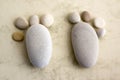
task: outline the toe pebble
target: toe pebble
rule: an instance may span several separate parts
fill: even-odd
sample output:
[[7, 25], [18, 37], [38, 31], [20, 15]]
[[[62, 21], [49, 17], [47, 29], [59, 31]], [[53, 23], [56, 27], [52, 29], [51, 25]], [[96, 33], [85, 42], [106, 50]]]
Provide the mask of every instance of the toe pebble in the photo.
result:
[[103, 28], [105, 25], [105, 20], [102, 18], [95, 18], [94, 21], [94, 26], [97, 28]]
[[53, 24], [54, 20], [53, 16], [49, 14], [44, 15], [42, 16], [40, 21], [42, 22], [40, 23], [47, 27], [49, 27]]
[[80, 16], [79, 13], [75, 12], [73, 12], [69, 14], [68, 19], [71, 23], [76, 23], [80, 22], [81, 18], [80, 20]]
[[34, 15], [30, 17], [30, 25], [39, 24], [39, 17], [36, 15]]
[[12, 39], [16, 41], [23, 41], [24, 37], [24, 34], [21, 32], [14, 32], [12, 35]]
[[91, 19], [90, 13], [87, 11], [83, 11], [81, 15], [81, 19], [85, 22], [89, 22]]
[[101, 38], [105, 36], [106, 32], [107, 31], [103, 28], [99, 28], [101, 29], [97, 29], [96, 32], [98, 36], [98, 38]]
[[28, 27], [28, 23], [26, 19], [22, 17], [20, 17], [16, 19], [15, 24], [16, 27], [23, 30], [27, 28]]

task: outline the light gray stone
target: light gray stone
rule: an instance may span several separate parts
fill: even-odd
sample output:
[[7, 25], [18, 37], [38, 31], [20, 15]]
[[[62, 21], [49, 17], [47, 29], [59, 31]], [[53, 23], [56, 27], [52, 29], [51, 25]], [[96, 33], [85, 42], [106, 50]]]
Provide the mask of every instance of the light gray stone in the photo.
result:
[[90, 67], [94, 65], [95, 65], [96, 62], [98, 57], [99, 45], [98, 38], [96, 33], [94, 29], [89, 24], [82, 22], [80, 22], [75, 25], [74, 26], [72, 30], [71, 36], [72, 38], [72, 43], [75, 55], [77, 60], [79, 64], [81, 64], [85, 67]]
[[15, 26], [18, 28], [23, 30], [27, 28], [29, 24], [28, 25], [28, 21], [24, 18], [22, 17], [18, 17], [15, 22]]
[[54, 23], [54, 19], [53, 16], [49, 14], [46, 14], [44, 15], [40, 18], [41, 24], [47, 27], [52, 27], [50, 26]]
[[79, 13], [75, 12], [73, 12], [69, 14], [68, 19], [71, 23], [76, 23], [80, 22], [81, 19]]
[[98, 36], [98, 38], [101, 38], [105, 36], [106, 34], [106, 30], [103, 28], [98, 28], [100, 29], [96, 29], [96, 32]]
[[30, 17], [30, 25], [39, 24], [39, 17], [36, 15], [34, 15]]
[[105, 25], [106, 24], [104, 19], [100, 17], [98, 17], [94, 19], [93, 23], [96, 28], [103, 28]]
[[26, 35], [26, 45], [29, 58], [32, 64], [36, 67], [43, 68], [48, 65], [49, 62], [52, 54], [52, 43], [50, 34], [47, 28], [44, 26], [40, 24], [36, 24], [34, 25], [33, 25], [27, 30]]

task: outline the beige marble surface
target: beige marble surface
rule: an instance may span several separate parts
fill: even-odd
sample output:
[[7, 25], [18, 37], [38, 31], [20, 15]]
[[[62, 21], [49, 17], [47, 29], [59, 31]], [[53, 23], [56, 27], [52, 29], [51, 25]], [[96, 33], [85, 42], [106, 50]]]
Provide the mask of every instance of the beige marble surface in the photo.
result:
[[[120, 80], [120, 0], [0, 0], [0, 80]], [[70, 35], [71, 30], [72, 26], [67, 20], [67, 16], [71, 11], [75, 11], [82, 12], [83, 10], [87, 10], [90, 11], [93, 16], [103, 17], [106, 21], [107, 25], [105, 27], [107, 31], [107, 35], [101, 40], [100, 41], [100, 51], [99, 58], [97, 63], [94, 67], [87, 69], [83, 68], [77, 64], [74, 55], [71, 44]], [[11, 35], [13, 32], [18, 31], [13, 24], [14, 21], [17, 17], [22, 16], [28, 19], [31, 15], [36, 14], [40, 16], [44, 14], [45, 13], [49, 13], [53, 15], [55, 19], [55, 23], [54, 24], [49, 30], [51, 34], [53, 43], [53, 54], [50, 63], [47, 67], [43, 69], [39, 69], [32, 67], [27, 56], [27, 53], [25, 47], [24, 42], [16, 42], [12, 40]]]

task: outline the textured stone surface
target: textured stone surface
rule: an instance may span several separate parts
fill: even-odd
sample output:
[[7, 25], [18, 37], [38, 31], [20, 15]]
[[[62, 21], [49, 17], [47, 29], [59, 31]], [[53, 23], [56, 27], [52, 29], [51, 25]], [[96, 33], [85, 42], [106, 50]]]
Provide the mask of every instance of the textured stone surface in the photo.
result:
[[106, 34], [106, 30], [103, 28], [98, 28], [100, 29], [96, 29], [96, 32], [98, 36], [98, 38], [101, 38], [105, 36]]
[[15, 26], [20, 29], [26, 29], [28, 26], [28, 22], [25, 18], [21, 17], [18, 17], [15, 22]]
[[12, 35], [12, 39], [16, 41], [23, 41], [24, 40], [24, 36], [23, 32], [14, 32]]
[[42, 24], [47, 27], [49, 27], [53, 24], [54, 20], [53, 16], [49, 14], [47, 14], [43, 15], [40, 19], [41, 23]]
[[96, 62], [98, 57], [98, 49], [99, 47], [98, 38], [94, 29], [89, 24], [82, 22], [80, 22], [75, 25], [74, 26], [72, 30], [72, 37], [71, 35], [72, 39], [72, 43], [75, 55], [77, 60], [79, 64], [81, 64], [85, 67], [90, 67], [94, 65], [95, 65]]
[[34, 15], [30, 17], [30, 25], [39, 24], [39, 17], [36, 15]]
[[26, 37], [26, 45], [28, 53], [28, 55], [32, 64], [36, 67], [45, 68], [43, 67], [47, 66], [50, 60], [52, 53], [52, 44], [50, 34], [48, 30], [45, 26], [38, 24], [32, 26], [27, 30]]
[[80, 22], [81, 19], [79, 13], [77, 12], [73, 12], [69, 14], [68, 19], [71, 23], [76, 23]]
[[104, 19], [100, 17], [98, 17], [94, 19], [93, 23], [96, 28], [103, 28], [105, 25], [106, 24]]
[[81, 19], [86, 22], [89, 22], [91, 20], [91, 16], [89, 12], [87, 11], [83, 11], [81, 14]]
[[[118, 0], [87, 0], [0, 0], [0, 53], [0, 80], [119, 80], [120, 78], [120, 45], [118, 45], [120, 42], [120, 1]], [[55, 20], [54, 25], [48, 30], [50, 31], [53, 43], [53, 52], [51, 60], [49, 65], [44, 69], [36, 69], [33, 67], [31, 67], [30, 63], [27, 56], [24, 44], [24, 42], [20, 42], [20, 43], [16, 42], [11, 39], [11, 35], [12, 33], [17, 31], [17, 30], [13, 24], [15, 18], [21, 16], [25, 16], [27, 20], [31, 15], [36, 14], [40, 16], [45, 13], [49, 13], [53, 15]], [[89, 11], [91, 12], [93, 16], [100, 17], [100, 16], [104, 18], [107, 24], [106, 24], [105, 28], [107, 31], [107, 35], [101, 40], [99, 40], [100, 44], [100, 51], [99, 58], [96, 65], [95, 66], [88, 69], [80, 68], [76, 62], [73, 52], [73, 48], [72, 50], [70, 35], [71, 29], [74, 26], [68, 22], [67, 17], [69, 13], [73, 11], [81, 12], [84, 10]]]

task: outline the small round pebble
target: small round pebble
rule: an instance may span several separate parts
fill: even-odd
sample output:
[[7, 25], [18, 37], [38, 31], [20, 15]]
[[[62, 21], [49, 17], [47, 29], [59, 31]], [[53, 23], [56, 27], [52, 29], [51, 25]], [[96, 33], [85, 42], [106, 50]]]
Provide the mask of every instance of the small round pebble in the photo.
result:
[[30, 17], [30, 25], [39, 24], [39, 17], [36, 15], [34, 15]]
[[102, 18], [95, 18], [94, 21], [94, 26], [97, 28], [103, 28], [105, 25], [105, 20]]
[[15, 22], [15, 26], [18, 28], [23, 30], [27, 28], [28, 26], [28, 22], [25, 18], [21, 17], [18, 17]]
[[75, 24], [76, 23], [80, 22], [81, 18], [80, 20], [80, 16], [79, 13], [75, 12], [73, 12], [69, 14], [68, 19], [70, 22]]
[[91, 19], [90, 13], [87, 11], [83, 11], [81, 14], [81, 19], [85, 22], [89, 22]]
[[98, 38], [101, 38], [105, 36], [106, 32], [107, 31], [103, 28], [99, 28], [101, 29], [97, 29], [96, 32], [98, 36]]
[[24, 34], [21, 32], [14, 32], [12, 35], [12, 39], [16, 41], [23, 41], [24, 39]]
[[40, 20], [42, 22], [40, 23], [47, 27], [49, 27], [53, 24], [54, 20], [53, 16], [49, 14], [45, 14], [47, 15], [43, 15]]

